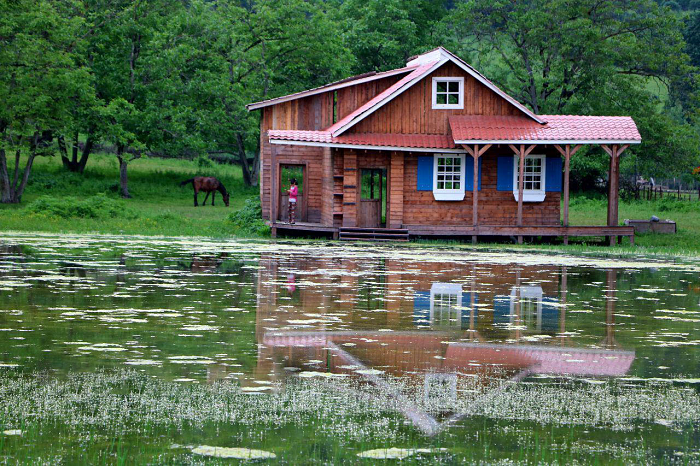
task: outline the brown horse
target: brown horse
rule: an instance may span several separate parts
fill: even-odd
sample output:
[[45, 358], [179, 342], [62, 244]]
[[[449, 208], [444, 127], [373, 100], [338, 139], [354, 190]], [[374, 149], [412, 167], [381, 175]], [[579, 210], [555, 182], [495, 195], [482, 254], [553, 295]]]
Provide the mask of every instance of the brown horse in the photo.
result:
[[217, 179], [213, 177], [196, 177], [182, 182], [179, 186], [183, 186], [187, 184], [192, 183], [194, 191], [194, 207], [198, 206], [198, 194], [200, 190], [207, 193], [202, 205], [206, 205], [207, 199], [210, 193], [212, 194], [212, 199], [211, 204], [213, 207], [215, 192], [217, 191], [221, 192], [226, 206], [229, 207], [229, 195], [222, 183]]

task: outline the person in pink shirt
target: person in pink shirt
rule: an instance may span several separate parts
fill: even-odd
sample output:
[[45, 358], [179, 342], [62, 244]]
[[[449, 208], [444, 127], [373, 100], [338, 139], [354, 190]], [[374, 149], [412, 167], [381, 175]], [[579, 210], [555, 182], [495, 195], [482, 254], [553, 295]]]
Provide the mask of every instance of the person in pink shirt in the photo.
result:
[[290, 187], [288, 191], [289, 197], [289, 204], [288, 208], [289, 218], [289, 223], [294, 225], [295, 221], [295, 215], [297, 200], [298, 192], [298, 188], [296, 179], [292, 178], [290, 181]]

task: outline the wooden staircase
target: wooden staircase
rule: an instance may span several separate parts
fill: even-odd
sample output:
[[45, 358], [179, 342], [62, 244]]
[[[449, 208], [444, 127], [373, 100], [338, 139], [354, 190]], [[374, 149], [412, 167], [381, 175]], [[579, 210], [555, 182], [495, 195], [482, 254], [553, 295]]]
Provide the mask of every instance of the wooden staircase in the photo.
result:
[[339, 239], [347, 241], [408, 241], [409, 237], [408, 230], [404, 229], [376, 228], [350, 227], [341, 227], [339, 230]]

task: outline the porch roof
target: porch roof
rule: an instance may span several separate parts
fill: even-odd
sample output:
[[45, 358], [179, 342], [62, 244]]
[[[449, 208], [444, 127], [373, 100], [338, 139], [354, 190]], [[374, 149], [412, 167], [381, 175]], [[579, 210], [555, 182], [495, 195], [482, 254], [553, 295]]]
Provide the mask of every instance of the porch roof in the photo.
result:
[[270, 130], [268, 134], [271, 142], [279, 144], [289, 144], [357, 148], [407, 149], [420, 150], [432, 150], [436, 149], [451, 150], [458, 150], [451, 135], [404, 134], [382, 133], [347, 133], [334, 137], [330, 131], [279, 130]]
[[627, 116], [590, 116], [568, 115], [541, 115], [547, 122], [544, 126], [526, 118], [515, 116], [457, 115], [449, 118], [450, 127], [456, 144], [501, 143], [517, 144], [522, 143], [576, 143], [601, 144], [605, 143], [636, 144], [642, 141], [634, 120]]
[[268, 135], [271, 143], [354, 148], [409, 150], [423, 151], [436, 150], [457, 151], [464, 144], [635, 144], [641, 143], [641, 137], [635, 123], [631, 117], [623, 116], [600, 116], [544, 115], [548, 123], [543, 125], [525, 117], [514, 116], [457, 115], [449, 118], [451, 134], [440, 135], [430, 134], [358, 133], [346, 133], [333, 137], [332, 127], [321, 131], [295, 130], [269, 130]]

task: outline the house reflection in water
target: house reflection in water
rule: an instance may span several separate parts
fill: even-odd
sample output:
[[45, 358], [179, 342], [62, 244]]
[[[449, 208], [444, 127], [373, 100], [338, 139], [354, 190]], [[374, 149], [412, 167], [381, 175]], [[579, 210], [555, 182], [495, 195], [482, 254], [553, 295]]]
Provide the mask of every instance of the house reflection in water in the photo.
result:
[[[614, 318], [616, 270], [608, 270], [603, 338], [597, 346], [578, 347], [566, 329], [567, 268], [519, 267], [503, 265], [392, 262], [362, 263], [347, 259], [325, 260], [261, 258], [258, 287], [257, 325], [258, 357], [255, 379], [282, 382], [297, 369], [352, 374], [387, 390], [388, 396], [400, 396], [389, 387], [388, 380], [396, 376], [422, 387], [427, 394], [434, 389], [457, 396], [457, 382], [460, 377], [482, 376], [485, 389], [496, 369], [500, 377], [518, 381], [532, 374], [583, 376], [621, 376], [629, 371], [635, 352], [618, 350], [614, 337]], [[428, 434], [436, 431], [438, 421], [406, 405], [404, 414]]]

